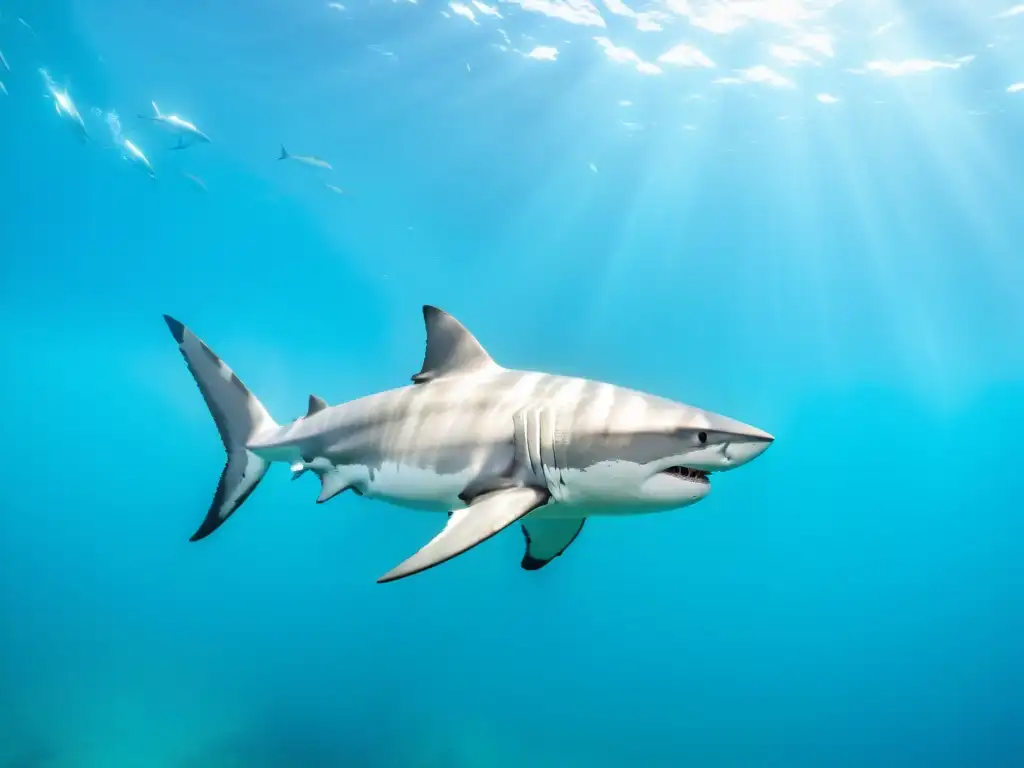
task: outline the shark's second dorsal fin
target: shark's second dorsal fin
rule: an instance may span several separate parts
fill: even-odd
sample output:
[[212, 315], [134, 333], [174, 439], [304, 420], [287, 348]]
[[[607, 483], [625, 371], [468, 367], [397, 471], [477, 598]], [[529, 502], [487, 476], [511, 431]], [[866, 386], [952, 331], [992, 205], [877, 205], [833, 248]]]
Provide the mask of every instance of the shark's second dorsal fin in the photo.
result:
[[456, 319], [442, 310], [426, 304], [423, 309], [427, 337], [424, 361], [421, 371], [412, 377], [414, 383], [423, 383], [448, 375], [473, 372], [496, 366], [492, 358], [471, 333]]
[[306, 418], [325, 409], [328, 407], [326, 401], [316, 395], [310, 394]]

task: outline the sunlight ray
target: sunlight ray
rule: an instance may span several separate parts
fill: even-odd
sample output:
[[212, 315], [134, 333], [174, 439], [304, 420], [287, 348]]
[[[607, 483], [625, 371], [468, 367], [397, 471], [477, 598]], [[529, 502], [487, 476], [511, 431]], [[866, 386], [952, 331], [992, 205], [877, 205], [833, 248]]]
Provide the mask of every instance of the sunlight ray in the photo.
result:
[[812, 132], [817, 129], [818, 120], [809, 126], [805, 111], [799, 117], [804, 118], [786, 120], [787, 146], [779, 151], [784, 155], [792, 173], [786, 184], [777, 188], [786, 206], [795, 231], [805, 232], [805, 242], [793, 244], [805, 255], [800, 265], [808, 272], [810, 290], [805, 294], [814, 307], [816, 318], [813, 329], [816, 336], [822, 361], [835, 376], [845, 375], [847, 366], [838, 347], [833, 308], [829, 294], [829, 262], [833, 257], [827, 245], [835, 237], [826, 237], [820, 224], [823, 205], [822, 199], [817, 192], [821, 182], [821, 175], [815, 173], [811, 161]]
[[[1000, 197], [1020, 199], [1024, 204], [1024, 193], [1009, 167], [996, 153], [993, 142], [982, 137], [980, 122], [970, 120], [965, 108], [961, 107], [951, 89], [953, 85], [931, 80], [933, 98], [926, 100], [921, 91], [912, 89], [915, 83], [893, 86], [903, 98], [904, 114], [915, 123], [916, 132], [921, 138], [931, 157], [941, 164], [948, 182], [946, 189], [955, 194], [958, 208], [967, 212], [973, 227], [986, 246], [980, 249], [981, 256], [997, 252], [997, 244], [1006, 238], [999, 221], [983, 204], [984, 193], [980, 184], [996, 185]], [[991, 262], [990, 267], [995, 274], [995, 284], [1006, 290], [1013, 284], [1013, 264]], [[912, 27], [909, 36], [916, 48], [923, 48], [926, 42]]]
[[[825, 134], [831, 145], [831, 155], [836, 159], [840, 177], [860, 224], [866, 246], [865, 257], [870, 260], [874, 288], [880, 294], [875, 306], [888, 317], [893, 336], [897, 338], [900, 354], [906, 374], [925, 386], [944, 379], [944, 365], [938, 350], [938, 345], [914, 288], [913, 282], [902, 279], [895, 269], [896, 263], [887, 256], [886, 237], [878, 226], [879, 214], [878, 205], [871, 191], [873, 185], [862, 169], [870, 167], [856, 135], [848, 128]], [[899, 177], [903, 168], [897, 167], [897, 159], [889, 155], [886, 174]]]

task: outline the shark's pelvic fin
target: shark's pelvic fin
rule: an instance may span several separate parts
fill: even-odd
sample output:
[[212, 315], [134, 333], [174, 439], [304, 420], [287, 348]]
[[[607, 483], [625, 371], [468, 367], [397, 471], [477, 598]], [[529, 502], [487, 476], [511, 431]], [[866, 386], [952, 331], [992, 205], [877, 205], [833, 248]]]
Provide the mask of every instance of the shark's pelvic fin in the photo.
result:
[[190, 540], [196, 541], [210, 535], [246, 500], [267, 471], [269, 463], [246, 448], [248, 444], [259, 432], [278, 427], [261, 403], [222, 360], [194, 334], [177, 320], [165, 315], [164, 318], [212, 414], [227, 454], [227, 463], [222, 473], [213, 501], [203, 522]]
[[326, 502], [349, 488], [348, 479], [345, 474], [337, 470], [334, 470], [320, 473], [321, 486], [321, 492], [315, 502], [319, 504]]
[[412, 377], [412, 382], [421, 383], [448, 375], [473, 372], [497, 366], [488, 353], [472, 334], [455, 318], [442, 310], [426, 304], [423, 309], [427, 337], [424, 361], [421, 371]]
[[290, 468], [292, 473], [292, 481], [297, 479], [307, 472], [309, 468], [301, 462], [297, 462], [299, 463], [292, 464]]
[[569, 518], [528, 518], [521, 525], [525, 540], [526, 547], [520, 566], [526, 570], [538, 570], [555, 558], [562, 554], [581, 532], [586, 518], [573, 519]]
[[306, 415], [308, 417], [327, 408], [328, 406], [325, 400], [315, 395], [311, 394], [309, 396], [308, 409]]
[[491, 492], [474, 499], [470, 505], [451, 514], [444, 529], [414, 555], [378, 579], [378, 584], [392, 581], [415, 574], [440, 564], [478, 545], [546, 503], [550, 497], [547, 490], [533, 487], [519, 487]]

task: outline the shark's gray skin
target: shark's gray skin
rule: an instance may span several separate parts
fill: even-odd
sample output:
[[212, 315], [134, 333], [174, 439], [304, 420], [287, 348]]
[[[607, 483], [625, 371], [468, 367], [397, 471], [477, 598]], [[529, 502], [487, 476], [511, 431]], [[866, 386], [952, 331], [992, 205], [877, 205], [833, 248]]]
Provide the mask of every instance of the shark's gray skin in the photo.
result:
[[177, 150], [184, 149], [199, 143], [210, 143], [209, 137], [201, 131], [191, 122], [175, 114], [168, 115], [161, 112], [156, 102], [154, 100], [151, 104], [153, 108], [153, 115], [139, 115], [139, 119], [150, 120], [159, 127], [177, 137], [177, 143], [170, 148]]
[[597, 381], [501, 368], [458, 321], [438, 308], [425, 306], [427, 339], [424, 363], [410, 385], [334, 406], [311, 394], [306, 416], [280, 426], [224, 362], [179, 321], [164, 317], [212, 413], [229, 457], [211, 506], [192, 542], [210, 535], [249, 497], [273, 461], [290, 463], [295, 478], [310, 470], [321, 478], [320, 504], [347, 490], [405, 507], [448, 512], [448, 524], [431, 542], [377, 581], [393, 581], [442, 563], [521, 520], [526, 546], [522, 567], [534, 571], [561, 554], [578, 535], [587, 517], [621, 515], [670, 510], [696, 503], [710, 492], [709, 474], [739, 467], [763, 453], [775, 438], [764, 431], [723, 416], [644, 393]]

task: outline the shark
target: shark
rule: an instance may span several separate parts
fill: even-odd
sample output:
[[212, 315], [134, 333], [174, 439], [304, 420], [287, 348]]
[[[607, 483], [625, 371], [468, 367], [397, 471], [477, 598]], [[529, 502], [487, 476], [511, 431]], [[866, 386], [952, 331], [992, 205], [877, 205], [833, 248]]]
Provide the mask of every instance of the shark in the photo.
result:
[[289, 464], [294, 479], [311, 472], [320, 480], [319, 504], [346, 492], [406, 508], [448, 514], [442, 529], [423, 547], [376, 580], [389, 583], [422, 572], [454, 558], [518, 523], [525, 548], [520, 567], [537, 571], [562, 554], [576, 540], [589, 517], [616, 517], [675, 510], [707, 498], [715, 475], [741, 467], [762, 454], [775, 440], [769, 433], [726, 416], [614, 384], [575, 377], [501, 367], [460, 321], [437, 306], [425, 305], [426, 346], [423, 363], [410, 384], [331, 406], [323, 398], [310, 394], [306, 414], [288, 424], [278, 424], [232, 369], [186, 326], [166, 314], [165, 321], [211, 413], [228, 457], [208, 512], [190, 540], [199, 542], [217, 530], [250, 496], [274, 462]]
[[161, 112], [156, 102], [152, 100], [153, 115], [139, 115], [139, 119], [150, 120], [167, 132], [177, 135], [177, 142], [170, 149], [181, 150], [199, 143], [210, 143], [209, 137], [200, 130], [191, 122], [175, 114], [168, 115]]
[[328, 162], [318, 157], [314, 156], [295, 155], [288, 152], [285, 147], [281, 145], [278, 160], [291, 160], [295, 162], [309, 167], [322, 169], [330, 171], [332, 167]]

